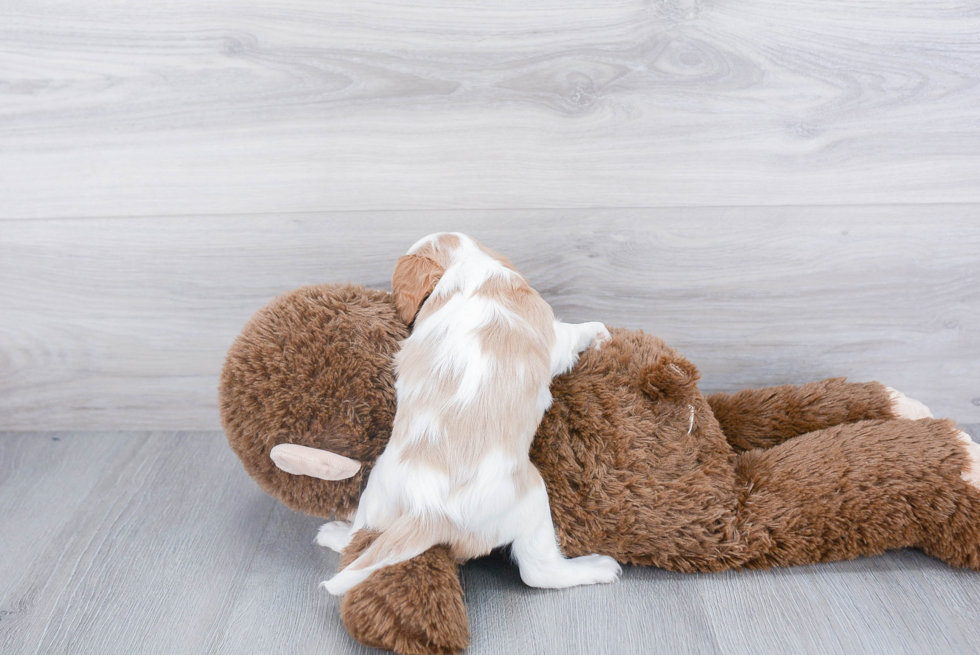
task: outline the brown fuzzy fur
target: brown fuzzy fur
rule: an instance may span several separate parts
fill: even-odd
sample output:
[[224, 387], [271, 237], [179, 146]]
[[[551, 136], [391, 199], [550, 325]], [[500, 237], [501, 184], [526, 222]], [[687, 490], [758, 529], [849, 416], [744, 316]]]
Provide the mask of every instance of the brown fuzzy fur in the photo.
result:
[[888, 393], [883, 385], [876, 383], [849, 383], [843, 378], [831, 378], [798, 386], [788, 385], [757, 389], [748, 389], [733, 393], [719, 393], [707, 397], [707, 401], [733, 449], [737, 452], [758, 448], [769, 448], [789, 439], [815, 430], [863, 420], [897, 418], [892, 414]]
[[[307, 286], [274, 299], [251, 319], [229, 350], [220, 380], [219, 403], [223, 425], [229, 442], [247, 470], [263, 490], [294, 509], [327, 518], [334, 514], [345, 518], [355, 511], [359, 494], [373, 464], [387, 444], [395, 411], [393, 356], [409, 331], [397, 314], [388, 293], [351, 285]], [[363, 462], [362, 468], [352, 479], [328, 482], [305, 476], [290, 475], [275, 467], [268, 453], [278, 443], [291, 443], [328, 450]]]
[[[617, 329], [600, 351], [585, 352], [575, 369], [552, 383], [554, 402], [539, 428], [530, 455], [546, 481], [559, 540], [565, 555], [607, 554], [624, 563], [658, 566], [677, 571], [718, 571], [730, 568], [802, 564], [876, 554], [890, 548], [914, 546], [953, 565], [980, 569], [980, 492], [960, 479], [968, 457], [949, 420], [895, 420], [887, 391], [878, 383], [851, 384], [840, 379], [703, 397], [697, 387], [697, 368], [657, 338], [642, 332]], [[350, 514], [371, 465], [388, 437], [395, 408], [391, 362], [398, 340], [408, 335], [388, 294], [351, 286], [308, 287], [277, 299], [253, 318], [229, 353], [221, 383], [221, 413], [231, 446], [263, 488], [292, 507], [319, 516]], [[463, 649], [469, 635], [454, 560], [441, 546], [415, 559], [378, 571], [343, 597], [342, 616], [351, 634], [364, 643], [405, 653], [449, 653]], [[281, 441], [328, 449], [365, 462], [362, 472], [349, 481], [332, 482], [281, 473], [269, 461], [268, 450]], [[350, 562], [355, 548], [367, 547], [366, 536], [358, 536], [343, 557]]]
[[[408, 655], [447, 655], [468, 648], [470, 636], [456, 561], [445, 546], [438, 546], [411, 560], [375, 572], [369, 580], [341, 598], [341, 616], [352, 636], [364, 645], [389, 649]], [[342, 555], [340, 569], [348, 566], [375, 540], [379, 532], [362, 531], [356, 534]], [[405, 580], [412, 580], [413, 584], [404, 584]], [[372, 617], [368, 622], [363, 617]]]

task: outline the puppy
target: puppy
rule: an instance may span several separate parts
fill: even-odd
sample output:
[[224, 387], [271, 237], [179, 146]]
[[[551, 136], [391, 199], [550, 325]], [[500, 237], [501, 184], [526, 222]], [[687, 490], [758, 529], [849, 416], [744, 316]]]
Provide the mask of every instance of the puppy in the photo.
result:
[[436, 544], [448, 544], [457, 558], [468, 559], [487, 554], [492, 549], [509, 543], [526, 585], [555, 588], [615, 581], [621, 569], [612, 558], [596, 555], [565, 559], [558, 547], [545, 484], [527, 455], [535, 432], [552, 399], [549, 388], [552, 377], [572, 369], [582, 351], [609, 338], [609, 332], [601, 323], [565, 324], [555, 320], [553, 311], [508, 260], [460, 233], [441, 233], [422, 238], [398, 261], [392, 280], [394, 303], [402, 319], [415, 325], [395, 358], [397, 408], [390, 440], [371, 473], [352, 524], [333, 522], [322, 526], [316, 542], [339, 551], [348, 544], [353, 533], [365, 527], [382, 533], [358, 558], [322, 586], [340, 596], [380, 568], [413, 558]]

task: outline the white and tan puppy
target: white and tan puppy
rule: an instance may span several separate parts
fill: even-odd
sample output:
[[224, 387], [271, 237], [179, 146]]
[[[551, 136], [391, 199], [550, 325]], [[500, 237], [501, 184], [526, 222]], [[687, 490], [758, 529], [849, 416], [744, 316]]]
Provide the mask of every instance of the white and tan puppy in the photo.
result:
[[567, 559], [559, 552], [544, 482], [527, 455], [537, 428], [552, 399], [549, 389], [551, 378], [572, 368], [583, 350], [610, 337], [602, 323], [571, 325], [556, 321], [552, 309], [507, 260], [461, 233], [441, 233], [421, 239], [398, 261], [393, 277], [393, 296], [400, 316], [415, 327], [395, 357], [397, 406], [391, 438], [370, 475], [352, 524], [333, 522], [321, 527], [317, 542], [341, 551], [356, 531], [365, 527], [382, 533], [362, 555], [322, 586], [339, 596], [367, 578], [374, 570], [415, 557], [436, 544], [448, 544], [458, 558], [482, 556], [495, 547], [510, 544], [523, 581], [531, 586], [556, 588], [615, 581], [621, 569], [612, 558], [596, 555]]

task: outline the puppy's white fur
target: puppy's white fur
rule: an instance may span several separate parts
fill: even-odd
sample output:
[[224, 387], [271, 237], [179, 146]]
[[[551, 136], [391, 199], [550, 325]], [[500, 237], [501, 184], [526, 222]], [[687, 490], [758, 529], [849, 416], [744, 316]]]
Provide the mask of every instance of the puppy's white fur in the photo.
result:
[[614, 581], [621, 570], [612, 558], [596, 555], [567, 559], [559, 551], [543, 479], [527, 457], [535, 431], [551, 401], [550, 378], [573, 367], [584, 349], [610, 338], [602, 323], [571, 325], [554, 320], [553, 311], [508, 261], [465, 235], [440, 233], [420, 239], [400, 260], [392, 280], [396, 306], [406, 323], [414, 321], [414, 329], [395, 358], [397, 409], [390, 441], [371, 472], [352, 525], [336, 521], [322, 526], [317, 542], [341, 551], [356, 531], [365, 528], [381, 531], [380, 536], [352, 563], [323, 585], [333, 594], [343, 594], [379, 568], [412, 558], [436, 544], [448, 544], [458, 557], [480, 556], [495, 547], [510, 543], [523, 580], [529, 585], [553, 588]]

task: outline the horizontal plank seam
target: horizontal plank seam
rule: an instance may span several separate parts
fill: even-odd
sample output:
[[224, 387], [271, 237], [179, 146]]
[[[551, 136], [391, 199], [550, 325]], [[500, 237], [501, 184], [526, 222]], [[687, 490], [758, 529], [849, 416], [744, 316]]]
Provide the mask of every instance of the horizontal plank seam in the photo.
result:
[[733, 209], [816, 208], [860, 208], [877, 207], [881, 208], [896, 207], [980, 207], [980, 201], [974, 202], [917, 202], [895, 203], [836, 203], [750, 204], [740, 205], [736, 204], [646, 205], [584, 206], [472, 207], [434, 208], [418, 207], [399, 209], [382, 208], [308, 210], [293, 211], [227, 212], [222, 213], [194, 212], [171, 214], [80, 215], [74, 216], [12, 217], [0, 216], [0, 221], [9, 222], [61, 221], [70, 220], [108, 220], [210, 218], [268, 216], [316, 216], [332, 214], [371, 213], [431, 213], [550, 211], [596, 211], [710, 209], [714, 210]]

